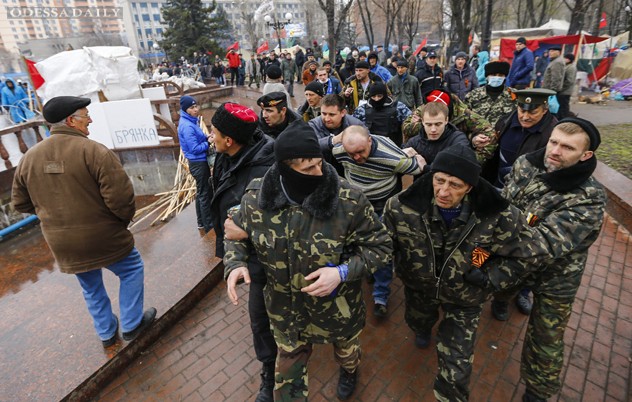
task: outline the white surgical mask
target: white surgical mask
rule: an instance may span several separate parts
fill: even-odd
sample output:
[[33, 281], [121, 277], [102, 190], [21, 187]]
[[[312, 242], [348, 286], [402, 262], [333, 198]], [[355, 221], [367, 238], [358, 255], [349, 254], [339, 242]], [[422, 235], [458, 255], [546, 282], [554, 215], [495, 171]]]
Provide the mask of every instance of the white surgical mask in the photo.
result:
[[487, 78], [487, 85], [494, 88], [499, 87], [503, 84], [505, 79], [504, 77], [492, 76]]

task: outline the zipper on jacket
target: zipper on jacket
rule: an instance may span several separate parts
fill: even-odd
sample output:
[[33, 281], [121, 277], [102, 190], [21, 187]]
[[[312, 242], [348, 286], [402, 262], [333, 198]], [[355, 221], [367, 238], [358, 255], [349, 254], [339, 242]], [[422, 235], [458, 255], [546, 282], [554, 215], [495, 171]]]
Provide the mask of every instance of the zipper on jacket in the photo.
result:
[[429, 240], [430, 244], [431, 256], [432, 256], [431, 261], [432, 267], [431, 265], [431, 270], [434, 276], [437, 281], [436, 286], [438, 289], [440, 278], [436, 273], [434, 267], [436, 264], [436, 258], [434, 250], [434, 246], [431, 235], [429, 231], [429, 226], [428, 222], [424, 216], [422, 216], [422, 220], [425, 228], [426, 230], [426, 234]]
[[445, 267], [453, 254], [473, 229], [475, 225], [476, 220], [475, 216], [470, 219], [469, 225], [463, 232], [461, 236], [453, 248], [449, 255], [445, 258], [438, 277], [437, 284], [436, 299], [439, 299], [439, 292], [440, 288], [439, 287], [442, 275], [444, 271]]

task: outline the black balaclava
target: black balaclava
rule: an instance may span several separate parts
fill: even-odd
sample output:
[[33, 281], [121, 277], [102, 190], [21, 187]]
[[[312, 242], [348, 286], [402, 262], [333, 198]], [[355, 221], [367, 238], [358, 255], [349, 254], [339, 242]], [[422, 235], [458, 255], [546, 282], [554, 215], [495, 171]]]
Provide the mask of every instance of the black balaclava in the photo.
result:
[[[369, 92], [369, 104], [377, 110], [383, 109], [384, 105], [388, 98], [387, 90], [385, 84], [381, 82], [376, 82], [371, 85]], [[383, 94], [382, 98], [378, 101], [371, 99], [372, 96], [378, 95], [379, 94]]]
[[287, 195], [294, 202], [300, 204], [320, 186], [324, 181], [324, 176], [307, 175], [296, 171], [284, 162], [289, 159], [310, 158], [323, 158], [317, 137], [311, 126], [301, 120], [297, 120], [290, 124], [277, 138], [274, 145], [274, 152], [281, 178], [281, 184]]

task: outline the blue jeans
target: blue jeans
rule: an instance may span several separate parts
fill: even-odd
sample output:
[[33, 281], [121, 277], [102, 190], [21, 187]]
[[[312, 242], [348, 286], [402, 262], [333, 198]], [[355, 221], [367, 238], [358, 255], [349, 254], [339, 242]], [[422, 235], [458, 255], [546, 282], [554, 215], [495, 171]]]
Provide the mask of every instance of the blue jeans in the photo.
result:
[[[373, 275], [375, 281], [373, 285], [373, 298], [375, 304], [379, 304], [386, 305], [391, 292], [390, 287], [393, 277], [393, 266], [391, 261], [384, 266], [377, 269], [377, 270]], [[378, 206], [376, 212], [382, 221], [383, 209]]]
[[[120, 280], [119, 301], [121, 328], [122, 332], [130, 332], [140, 325], [143, 315], [144, 283], [144, 264], [139, 252], [134, 248], [128, 256], [115, 263], [105, 267], [116, 275]], [[117, 320], [112, 311], [111, 303], [103, 283], [102, 269], [96, 269], [91, 271], [75, 274], [83, 290], [84, 298], [93, 320], [96, 331], [101, 340], [107, 340], [113, 337], [117, 331]]]

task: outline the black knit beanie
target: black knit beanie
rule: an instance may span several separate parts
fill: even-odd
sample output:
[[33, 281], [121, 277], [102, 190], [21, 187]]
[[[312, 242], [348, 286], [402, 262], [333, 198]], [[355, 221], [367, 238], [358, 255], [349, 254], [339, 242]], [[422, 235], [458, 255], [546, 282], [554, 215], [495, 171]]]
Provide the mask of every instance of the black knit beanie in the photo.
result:
[[321, 97], [325, 96], [324, 91], [324, 86], [316, 80], [311, 82], [305, 86], [305, 91], [310, 91], [315, 93]]
[[431, 172], [443, 172], [459, 178], [470, 185], [475, 186], [478, 182], [481, 171], [481, 167], [473, 150], [463, 145], [458, 144], [450, 147], [438, 153], [431, 166]]
[[599, 147], [601, 140], [599, 130], [595, 127], [593, 123], [585, 119], [577, 117], [567, 117], [557, 122], [556, 126], [563, 123], [573, 123], [581, 127], [587, 134], [590, 140], [589, 150], [594, 151]]
[[323, 157], [317, 137], [311, 126], [301, 120], [296, 120], [290, 124], [275, 140], [274, 147], [275, 158], [277, 162], [290, 159], [301, 158], [321, 158]]

